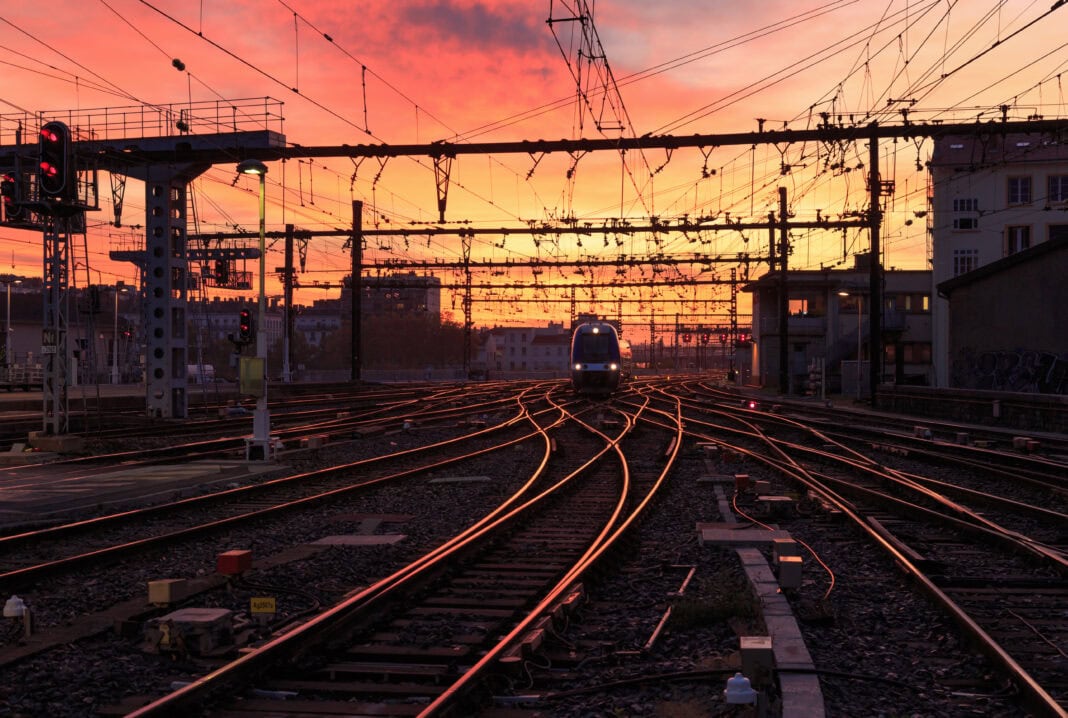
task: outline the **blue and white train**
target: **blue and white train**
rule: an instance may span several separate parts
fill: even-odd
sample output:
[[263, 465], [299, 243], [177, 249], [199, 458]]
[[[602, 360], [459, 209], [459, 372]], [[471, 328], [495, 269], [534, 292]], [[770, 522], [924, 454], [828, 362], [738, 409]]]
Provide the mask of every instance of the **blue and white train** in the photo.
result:
[[611, 323], [595, 321], [581, 324], [575, 327], [572, 338], [570, 357], [570, 372], [571, 384], [575, 392], [583, 396], [606, 397], [616, 390], [629, 376], [631, 368], [631, 352], [629, 343], [620, 339], [615, 327]]

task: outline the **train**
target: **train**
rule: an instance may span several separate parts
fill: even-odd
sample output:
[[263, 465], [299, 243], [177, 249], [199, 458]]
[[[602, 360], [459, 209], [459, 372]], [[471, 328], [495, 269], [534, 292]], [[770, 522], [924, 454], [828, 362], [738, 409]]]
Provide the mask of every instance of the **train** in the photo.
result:
[[570, 354], [570, 379], [572, 388], [578, 395], [594, 397], [607, 397], [619, 388], [620, 384], [628, 379], [631, 371], [631, 350], [629, 342], [621, 340], [615, 327], [608, 322], [592, 321], [577, 325], [573, 331]]

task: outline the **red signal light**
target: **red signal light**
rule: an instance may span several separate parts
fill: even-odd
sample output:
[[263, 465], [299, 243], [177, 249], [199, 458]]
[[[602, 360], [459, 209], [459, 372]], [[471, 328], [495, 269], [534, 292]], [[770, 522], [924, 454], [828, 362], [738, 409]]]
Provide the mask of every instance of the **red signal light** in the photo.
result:
[[0, 194], [2, 196], [5, 203], [12, 203], [15, 199], [16, 185], [14, 175], [6, 173], [0, 177]]
[[251, 311], [248, 309], [241, 309], [239, 316], [239, 336], [242, 341], [248, 341], [253, 337], [254, 333]]
[[74, 199], [76, 195], [76, 174], [74, 158], [72, 152], [72, 141], [70, 129], [63, 122], [53, 121], [45, 124], [40, 131], [38, 166], [39, 190], [43, 198], [64, 201]]

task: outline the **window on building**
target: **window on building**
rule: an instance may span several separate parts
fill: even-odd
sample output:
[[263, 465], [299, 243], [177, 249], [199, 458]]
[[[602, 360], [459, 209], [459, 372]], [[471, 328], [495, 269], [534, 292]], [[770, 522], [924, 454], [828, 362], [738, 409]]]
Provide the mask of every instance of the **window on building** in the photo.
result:
[[1048, 240], [1068, 240], [1068, 224], [1055, 224], [1053, 225], [1049, 225], [1048, 230]]
[[979, 207], [977, 198], [954, 198], [952, 204], [953, 212], [958, 216], [954, 216], [952, 220], [952, 226], [954, 230], [974, 230], [978, 229], [978, 215]]
[[1052, 175], [1048, 177], [1048, 184], [1047, 201], [1051, 203], [1068, 201], [1068, 175]]
[[905, 295], [900, 295], [904, 305], [897, 308], [902, 308], [905, 312], [913, 314], [920, 314], [929, 313], [930, 309], [930, 296], [926, 294], [909, 294]]
[[978, 249], [956, 249], [953, 253], [953, 275], [956, 276], [969, 272], [977, 268], [978, 264]]
[[1008, 177], [1008, 205], [1014, 205], [1029, 204], [1032, 200], [1032, 181], [1030, 176]]
[[810, 293], [805, 295], [790, 298], [788, 304], [788, 311], [790, 316], [805, 317], [821, 317], [826, 315], [826, 300], [824, 295], [820, 293]]
[[1031, 244], [1031, 233], [1030, 226], [1008, 226], [1005, 231], [1005, 242], [1004, 255], [1007, 256], [1024, 250], [1030, 248]]

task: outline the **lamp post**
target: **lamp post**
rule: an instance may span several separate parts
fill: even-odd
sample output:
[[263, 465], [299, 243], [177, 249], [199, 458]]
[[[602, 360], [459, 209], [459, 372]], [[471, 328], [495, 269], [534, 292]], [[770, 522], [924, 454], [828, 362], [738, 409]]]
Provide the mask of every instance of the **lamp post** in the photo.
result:
[[[237, 169], [238, 173], [259, 175], [259, 271], [258, 310], [256, 338], [256, 356], [263, 371], [262, 388], [257, 398], [256, 406], [253, 416], [253, 434], [248, 453], [266, 461], [270, 459], [270, 416], [267, 404], [266, 358], [267, 350], [265, 278], [265, 255], [266, 251], [265, 232], [265, 179], [268, 168], [263, 162], [255, 159], [247, 159], [238, 164]], [[256, 447], [258, 451], [251, 451], [252, 447]]]
[[118, 325], [119, 294], [128, 291], [120, 280], [116, 285], [114, 295], [114, 320], [113, 324], [112, 371], [111, 383], [115, 385], [119, 383], [118, 354], [119, 350]]
[[862, 340], [861, 332], [862, 296], [858, 291], [851, 295], [849, 291], [843, 290], [838, 292], [839, 296], [843, 297], [852, 296], [856, 297], [857, 328], [856, 331], [857, 335], [856, 372], [856, 398], [858, 402], [861, 400], [861, 362]]

